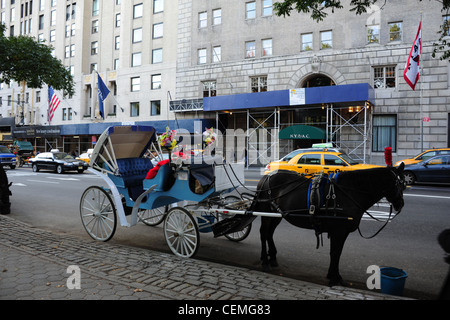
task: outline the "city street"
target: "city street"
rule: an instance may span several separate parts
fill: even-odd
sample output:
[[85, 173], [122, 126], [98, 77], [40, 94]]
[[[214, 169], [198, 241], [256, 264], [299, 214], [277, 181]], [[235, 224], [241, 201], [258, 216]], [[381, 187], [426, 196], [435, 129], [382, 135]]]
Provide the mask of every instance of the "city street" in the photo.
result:
[[[449, 227], [450, 186], [436, 185], [414, 185], [405, 191], [405, 206], [401, 214], [391, 222], [373, 239], [363, 239], [357, 231], [349, 236], [341, 260], [341, 275], [355, 287], [364, 289], [366, 280], [369, 275], [365, 272], [370, 265], [389, 266], [404, 269], [408, 274], [404, 295], [416, 298], [432, 299], [436, 297], [447, 274], [449, 266], [444, 262], [444, 253], [437, 242], [437, 237], [441, 231]], [[74, 235], [88, 239], [88, 235], [81, 224], [79, 213], [79, 204], [82, 193], [90, 185], [103, 185], [103, 181], [91, 173], [75, 174], [60, 174], [42, 171], [34, 174], [29, 167], [7, 170], [9, 181], [13, 183], [11, 190], [12, 213], [10, 217], [23, 221], [35, 227], [54, 231], [63, 234]], [[283, 221], [275, 232], [275, 237], [280, 267], [272, 272], [281, 275], [321, 284], [327, 284], [325, 277], [329, 261], [329, 241], [324, 234], [324, 246], [316, 250], [316, 239], [313, 231], [297, 228]], [[200, 248], [195, 258], [260, 270], [259, 259], [260, 252], [259, 233], [260, 219], [255, 219], [250, 237], [239, 243], [234, 243], [223, 237], [214, 239], [212, 233], [201, 234]], [[162, 233], [162, 226], [150, 227], [140, 223], [132, 228], [118, 227], [114, 237], [109, 241], [131, 246], [166, 252], [170, 252]], [[369, 217], [364, 217], [361, 226], [361, 231], [364, 236], [372, 236], [384, 223], [375, 221]], [[246, 171], [246, 179], [245, 184], [249, 190], [254, 190], [261, 175], [259, 170], [251, 169]], [[388, 208], [381, 206], [371, 210], [374, 215], [382, 220], [388, 217]]]

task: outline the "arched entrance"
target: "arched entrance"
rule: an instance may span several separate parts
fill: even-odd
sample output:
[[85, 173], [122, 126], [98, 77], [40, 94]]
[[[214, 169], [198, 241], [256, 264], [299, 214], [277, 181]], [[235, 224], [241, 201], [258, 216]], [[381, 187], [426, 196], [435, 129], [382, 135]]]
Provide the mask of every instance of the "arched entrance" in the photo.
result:
[[[319, 138], [301, 134], [301, 128], [305, 129], [311, 127], [325, 132], [327, 124], [327, 109], [321, 105], [312, 105], [310, 106], [294, 106], [290, 109], [284, 109], [280, 111], [280, 132], [287, 130], [291, 127], [298, 131], [298, 135], [283, 136], [280, 141], [280, 156], [284, 155], [296, 149], [303, 148], [309, 148], [315, 143], [325, 142], [326, 136]], [[318, 73], [315, 73], [308, 76], [301, 81], [301, 88], [308, 88], [330, 86], [335, 86], [335, 81], [326, 75]]]

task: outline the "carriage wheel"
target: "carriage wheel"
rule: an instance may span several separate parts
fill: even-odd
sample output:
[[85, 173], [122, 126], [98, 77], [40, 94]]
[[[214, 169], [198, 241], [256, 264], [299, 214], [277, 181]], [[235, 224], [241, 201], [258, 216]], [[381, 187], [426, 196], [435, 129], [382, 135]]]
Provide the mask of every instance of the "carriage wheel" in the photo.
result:
[[[231, 233], [225, 235], [226, 238], [232, 241], [238, 242], [243, 240], [247, 238], [250, 233], [251, 229], [251, 224], [247, 225], [243, 230]], [[224, 208], [229, 208], [228, 205], [232, 204], [241, 200], [239, 197], [231, 195], [224, 197]], [[230, 218], [230, 216], [221, 215], [220, 218], [225, 219]]]
[[103, 188], [96, 186], [91, 186], [84, 191], [80, 201], [80, 214], [83, 225], [87, 232], [93, 239], [101, 241], [108, 241], [114, 235], [117, 223], [116, 210], [113, 202], [110, 196]]
[[188, 258], [195, 255], [199, 247], [200, 240], [198, 227], [193, 217], [185, 208], [175, 207], [168, 211], [167, 215], [164, 221], [164, 233], [167, 244], [173, 253], [178, 256]]
[[138, 212], [138, 216], [140, 220], [141, 221], [145, 224], [149, 226], [156, 226], [160, 224], [164, 219], [165, 215], [167, 212], [168, 206], [164, 206], [158, 208], [152, 209], [142, 210]]

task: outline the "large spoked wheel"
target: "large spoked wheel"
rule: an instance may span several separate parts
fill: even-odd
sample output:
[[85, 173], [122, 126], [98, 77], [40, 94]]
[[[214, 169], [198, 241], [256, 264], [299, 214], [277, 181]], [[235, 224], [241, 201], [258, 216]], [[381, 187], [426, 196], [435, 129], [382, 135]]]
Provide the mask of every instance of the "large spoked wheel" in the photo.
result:
[[93, 239], [101, 241], [107, 241], [111, 239], [115, 232], [117, 223], [116, 211], [115, 206], [109, 194], [103, 188], [96, 186], [91, 186], [84, 191], [80, 201], [80, 214], [83, 225], [87, 232]]
[[138, 216], [140, 220], [141, 221], [145, 224], [149, 226], [156, 226], [160, 224], [163, 221], [168, 208], [168, 206], [165, 206], [153, 209], [142, 210], [138, 212]]
[[166, 241], [169, 247], [174, 254], [181, 257], [188, 258], [195, 255], [199, 247], [200, 240], [198, 227], [193, 217], [185, 208], [175, 207], [169, 210], [163, 224], [164, 233]]
[[[251, 231], [251, 224], [250, 224], [244, 228], [240, 231], [235, 232], [227, 234], [225, 234], [225, 237], [230, 240], [236, 242], [242, 241], [247, 238]], [[225, 209], [240, 209], [238, 208], [231, 208], [231, 204], [235, 203], [241, 200], [239, 197], [231, 195], [224, 197], [223, 204]], [[224, 219], [229, 218], [231, 217], [226, 215], [221, 215], [220, 219]]]

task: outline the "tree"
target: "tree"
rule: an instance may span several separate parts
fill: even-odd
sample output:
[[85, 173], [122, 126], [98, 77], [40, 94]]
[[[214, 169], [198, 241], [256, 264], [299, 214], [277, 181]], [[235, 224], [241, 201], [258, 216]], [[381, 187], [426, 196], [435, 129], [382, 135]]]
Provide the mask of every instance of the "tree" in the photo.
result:
[[[340, 0], [286, 0], [274, 3], [274, 10], [278, 16], [289, 16], [293, 9], [298, 12], [311, 14], [312, 19], [318, 22], [323, 20], [328, 16], [327, 9], [331, 9], [332, 14], [337, 9], [342, 9], [343, 7]], [[441, 54], [440, 58], [441, 60], [450, 59], [450, 41], [445, 40], [450, 34], [450, 23], [444, 23], [438, 31], [440, 35], [439, 41], [434, 44], [433, 57], [435, 57], [437, 52]], [[358, 15], [365, 14], [372, 4], [381, 3], [381, 8], [383, 8], [389, 0], [351, 0], [350, 5], [351, 6], [350, 11]], [[447, 12], [450, 8], [450, 0], [434, 0], [442, 6], [441, 12]]]
[[74, 84], [72, 76], [69, 69], [64, 66], [60, 60], [52, 56], [52, 47], [40, 42], [36, 41], [35, 38], [24, 36], [14, 36], [4, 37], [5, 26], [0, 24], [0, 82], [8, 83], [12, 80], [22, 84], [23, 90], [26, 85], [31, 88], [41, 88], [45, 83], [57, 90], [62, 90], [70, 96], [74, 94]]

